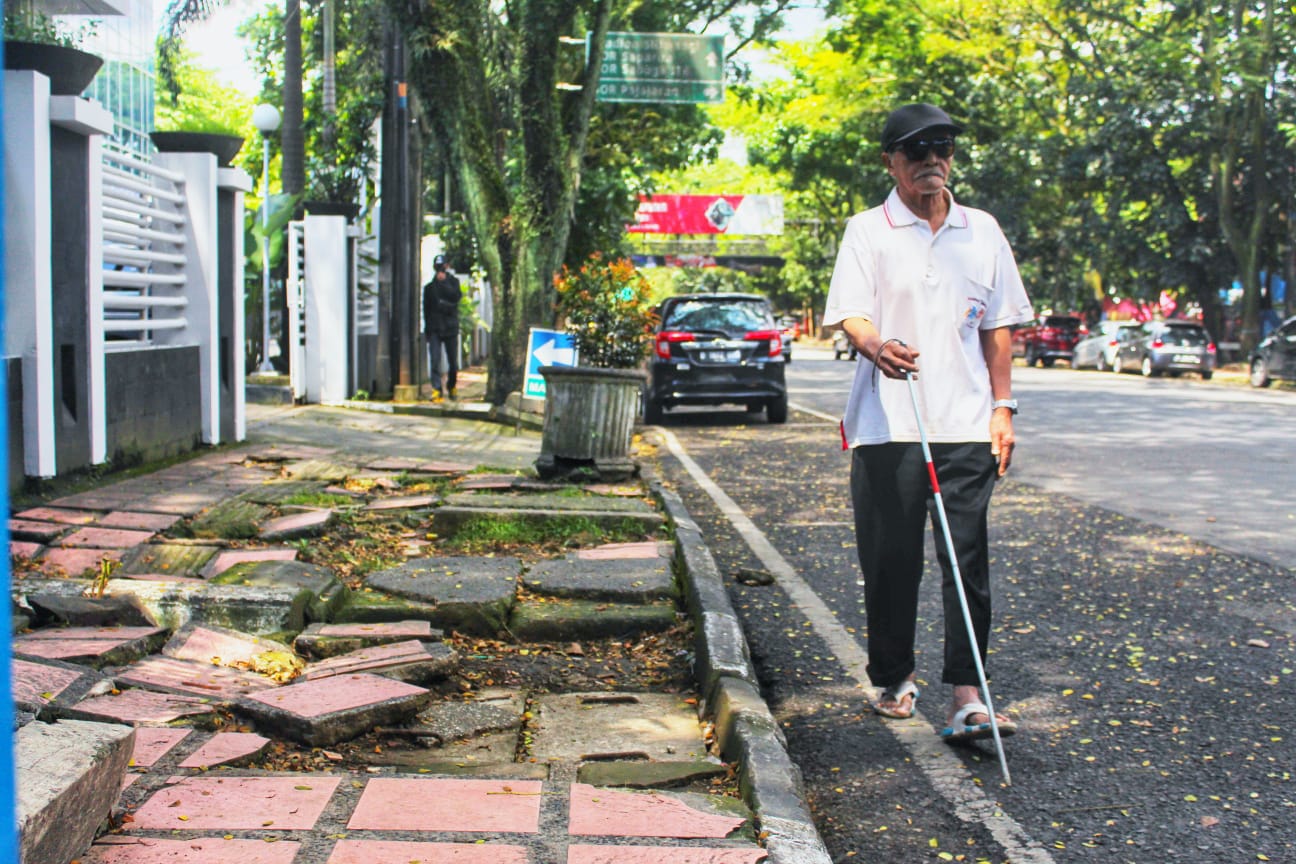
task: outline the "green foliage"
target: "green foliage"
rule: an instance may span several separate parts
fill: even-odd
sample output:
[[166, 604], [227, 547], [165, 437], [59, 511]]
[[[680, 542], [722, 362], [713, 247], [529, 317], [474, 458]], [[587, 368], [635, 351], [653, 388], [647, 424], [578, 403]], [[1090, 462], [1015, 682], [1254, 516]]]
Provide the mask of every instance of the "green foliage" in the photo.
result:
[[96, 30], [97, 22], [91, 22], [76, 29], [72, 29], [41, 12], [34, 9], [30, 2], [16, 2], [5, 2], [4, 19], [4, 40], [51, 45], [77, 49]]
[[[183, 51], [178, 54], [174, 74], [180, 90], [157, 100], [155, 104], [154, 121], [156, 129], [227, 134], [242, 136], [247, 142], [259, 142], [257, 130], [251, 121], [253, 102], [235, 88], [224, 86], [214, 71], [194, 65], [192, 52]], [[244, 147], [245, 154], [254, 155], [259, 166], [260, 147]]]
[[575, 338], [581, 365], [604, 368], [636, 368], [646, 358], [650, 345], [650, 336], [656, 317], [650, 303], [650, 285], [628, 259], [606, 261], [597, 252], [576, 270], [564, 267], [554, 280], [557, 297], [556, 310], [568, 333]]
[[520, 546], [543, 548], [548, 547], [566, 548], [590, 546], [611, 543], [635, 542], [649, 539], [642, 524], [632, 519], [598, 521], [580, 516], [559, 517], [537, 522], [529, 519], [494, 516], [470, 519], [440, 545], [443, 551], [477, 555], [496, 551], [504, 551]]

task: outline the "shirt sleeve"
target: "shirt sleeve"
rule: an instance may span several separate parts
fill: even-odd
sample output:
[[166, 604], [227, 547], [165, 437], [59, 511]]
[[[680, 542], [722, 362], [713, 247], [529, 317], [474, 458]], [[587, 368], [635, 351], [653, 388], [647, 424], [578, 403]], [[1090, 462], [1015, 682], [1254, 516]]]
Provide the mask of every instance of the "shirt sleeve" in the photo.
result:
[[832, 275], [822, 323], [825, 327], [837, 324], [848, 318], [859, 317], [873, 320], [876, 298], [876, 282], [870, 249], [860, 223], [860, 216], [855, 216], [848, 222], [837, 257]]
[[997, 244], [994, 278], [994, 289], [991, 293], [989, 305], [980, 325], [980, 330], [989, 330], [1030, 321], [1035, 316], [1010, 246], [996, 221], [992, 226]]

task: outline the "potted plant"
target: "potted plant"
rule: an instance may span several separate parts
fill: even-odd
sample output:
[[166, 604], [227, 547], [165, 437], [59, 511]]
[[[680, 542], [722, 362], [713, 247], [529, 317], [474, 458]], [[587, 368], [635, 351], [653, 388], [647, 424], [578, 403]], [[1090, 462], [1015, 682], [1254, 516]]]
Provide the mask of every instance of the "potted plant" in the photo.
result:
[[606, 480], [618, 480], [634, 475], [636, 468], [629, 456], [631, 435], [638, 411], [644, 376], [642, 365], [648, 353], [655, 316], [649, 301], [649, 284], [628, 259], [606, 260], [596, 253], [575, 271], [565, 267], [555, 278], [556, 308], [560, 322], [576, 343], [578, 365], [571, 367], [549, 366], [540, 368], [546, 384], [545, 416], [541, 452], [535, 466], [542, 477], [573, 473], [593, 473]]
[[88, 87], [103, 63], [103, 58], [79, 49], [81, 42], [93, 29], [93, 24], [76, 31], [68, 31], [44, 14], [34, 9], [30, 0], [5, 3], [4, 20], [5, 68], [12, 70], [34, 70], [50, 78], [50, 95], [79, 95]]
[[217, 121], [196, 121], [188, 118], [182, 127], [156, 130], [149, 134], [158, 152], [188, 152], [211, 153], [217, 157], [219, 167], [229, 167], [242, 148], [245, 138], [232, 132], [227, 126]]

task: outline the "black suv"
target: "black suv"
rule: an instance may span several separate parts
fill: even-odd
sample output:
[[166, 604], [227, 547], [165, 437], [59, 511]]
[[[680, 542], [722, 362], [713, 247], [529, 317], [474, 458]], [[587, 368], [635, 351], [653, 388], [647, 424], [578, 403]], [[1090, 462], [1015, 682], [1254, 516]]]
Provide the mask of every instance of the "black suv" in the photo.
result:
[[1256, 387], [1267, 387], [1274, 378], [1296, 380], [1296, 317], [1291, 317], [1276, 330], [1263, 339], [1252, 353], [1250, 363], [1250, 383]]
[[785, 360], [780, 328], [776, 325], [769, 302], [759, 295], [728, 293], [671, 296], [661, 303], [650, 366], [650, 377], [644, 397], [644, 422], [660, 423], [664, 409], [687, 404], [712, 405], [737, 402], [753, 413], [764, 409], [771, 424], [786, 422], [788, 405], [784, 374]]

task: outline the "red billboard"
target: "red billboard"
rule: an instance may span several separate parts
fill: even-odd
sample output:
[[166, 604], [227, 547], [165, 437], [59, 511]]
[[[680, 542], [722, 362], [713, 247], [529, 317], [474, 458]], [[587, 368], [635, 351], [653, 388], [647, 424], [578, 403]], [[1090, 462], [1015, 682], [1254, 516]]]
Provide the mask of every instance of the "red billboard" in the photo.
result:
[[783, 231], [783, 204], [781, 195], [678, 195], [641, 196], [634, 223], [626, 227], [629, 233], [670, 234], [780, 235]]

